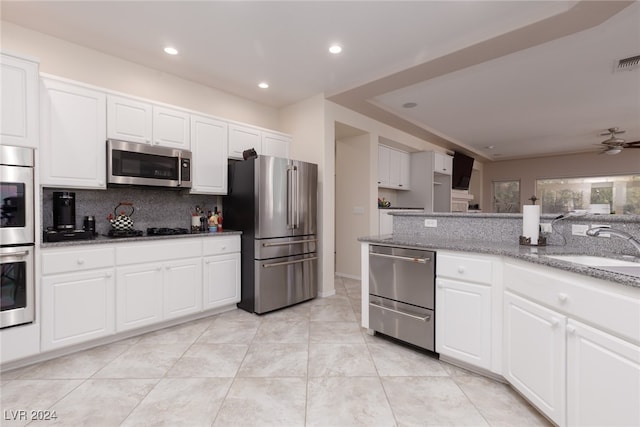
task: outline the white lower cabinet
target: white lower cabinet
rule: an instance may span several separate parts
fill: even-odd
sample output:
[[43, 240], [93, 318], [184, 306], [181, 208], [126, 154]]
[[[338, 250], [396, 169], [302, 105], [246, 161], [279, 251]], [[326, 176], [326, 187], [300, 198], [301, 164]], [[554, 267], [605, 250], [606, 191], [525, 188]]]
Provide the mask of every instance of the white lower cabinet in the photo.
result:
[[117, 268], [116, 287], [117, 299], [116, 304], [116, 322], [117, 332], [156, 323], [162, 321], [163, 301], [163, 267], [161, 263], [152, 263], [141, 265], [135, 265]]
[[572, 426], [640, 426], [640, 347], [574, 320], [569, 319], [567, 329], [567, 425]]
[[485, 285], [476, 284], [438, 278], [436, 284], [436, 306], [438, 311], [436, 325], [436, 352], [443, 354], [484, 369], [491, 370], [491, 288]]
[[240, 302], [240, 253], [232, 253], [232, 254], [204, 257], [204, 309], [209, 309]]
[[566, 317], [544, 307], [506, 291], [504, 297], [504, 338], [503, 342], [504, 356], [504, 377], [519, 391], [553, 421], [560, 425], [564, 425], [565, 409], [565, 360], [566, 356], [565, 333]]
[[41, 349], [44, 351], [79, 343], [112, 334], [114, 330], [114, 280], [113, 269], [103, 269], [92, 271], [46, 276], [42, 280], [42, 305], [41, 309], [42, 319], [42, 342]]
[[161, 263], [161, 262], [121, 267], [117, 267], [116, 290], [117, 297], [116, 308], [116, 324], [117, 332], [140, 327], [200, 311], [202, 307], [202, 270], [200, 258], [195, 258]]
[[169, 319], [195, 313], [201, 311], [202, 307], [203, 284], [202, 275], [202, 262], [200, 257], [195, 259], [188, 259], [164, 263], [163, 296], [163, 311], [164, 319]]
[[204, 309], [211, 309], [240, 302], [241, 278], [240, 241], [240, 236], [230, 236], [226, 237], [213, 239], [205, 239], [203, 246], [204, 261], [203, 288], [203, 305]]

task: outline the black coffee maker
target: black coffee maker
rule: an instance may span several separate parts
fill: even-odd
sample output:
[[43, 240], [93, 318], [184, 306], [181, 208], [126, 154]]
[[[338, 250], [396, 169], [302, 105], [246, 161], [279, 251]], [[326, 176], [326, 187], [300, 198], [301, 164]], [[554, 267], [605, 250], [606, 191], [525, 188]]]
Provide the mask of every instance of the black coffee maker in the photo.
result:
[[53, 192], [53, 222], [55, 230], [60, 231], [74, 230], [76, 225], [75, 200], [75, 192]]

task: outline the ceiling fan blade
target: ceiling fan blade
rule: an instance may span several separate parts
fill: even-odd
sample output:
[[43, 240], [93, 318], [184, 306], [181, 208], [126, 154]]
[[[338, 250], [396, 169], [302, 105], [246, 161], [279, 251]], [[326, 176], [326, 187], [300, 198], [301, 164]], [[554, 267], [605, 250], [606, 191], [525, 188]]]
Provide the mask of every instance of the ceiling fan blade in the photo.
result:
[[631, 142], [627, 142], [623, 144], [625, 148], [640, 148], [640, 141], [635, 141]]

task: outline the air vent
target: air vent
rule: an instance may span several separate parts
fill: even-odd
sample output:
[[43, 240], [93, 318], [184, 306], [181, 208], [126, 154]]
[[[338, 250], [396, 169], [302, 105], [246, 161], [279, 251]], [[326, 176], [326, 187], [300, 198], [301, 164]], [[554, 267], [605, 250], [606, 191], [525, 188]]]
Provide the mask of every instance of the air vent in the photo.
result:
[[639, 67], [640, 67], [640, 55], [630, 57], [619, 60], [616, 69], [616, 71], [630, 71]]

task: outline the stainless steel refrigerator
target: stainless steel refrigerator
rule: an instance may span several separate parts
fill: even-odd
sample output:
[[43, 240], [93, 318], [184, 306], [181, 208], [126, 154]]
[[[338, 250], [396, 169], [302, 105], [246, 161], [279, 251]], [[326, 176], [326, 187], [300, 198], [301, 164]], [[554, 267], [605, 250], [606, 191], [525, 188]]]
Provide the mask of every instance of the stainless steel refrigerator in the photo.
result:
[[223, 201], [223, 223], [225, 228], [242, 231], [242, 259], [241, 302], [237, 306], [247, 311], [261, 314], [317, 297], [318, 278], [317, 245], [317, 165], [310, 163], [268, 156], [261, 156], [242, 161], [229, 161], [229, 190]]

